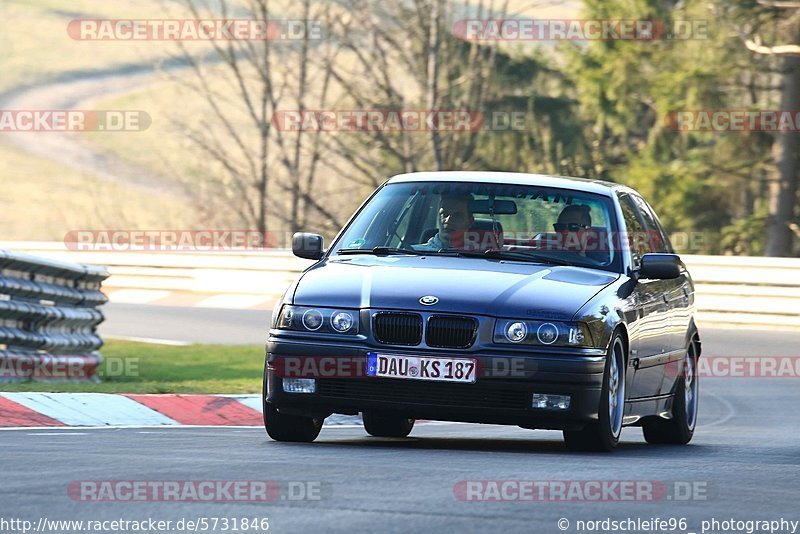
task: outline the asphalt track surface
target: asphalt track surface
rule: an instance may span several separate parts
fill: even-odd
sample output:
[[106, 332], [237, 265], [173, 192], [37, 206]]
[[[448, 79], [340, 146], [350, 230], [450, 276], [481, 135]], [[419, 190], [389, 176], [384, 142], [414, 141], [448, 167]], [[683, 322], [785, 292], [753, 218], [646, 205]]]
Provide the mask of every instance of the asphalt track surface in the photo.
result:
[[[262, 429], [180, 428], [175, 429], [23, 430], [0, 431], [0, 518], [111, 520], [226, 518], [269, 518], [270, 532], [554, 532], [578, 532], [578, 520], [687, 518], [686, 529], [627, 528], [628, 531], [701, 532], [702, 520], [800, 520], [797, 494], [800, 487], [800, 419], [798, 378], [702, 378], [699, 425], [691, 445], [683, 447], [646, 445], [638, 428], [625, 428], [619, 448], [612, 454], [566, 452], [559, 433], [498, 426], [436, 423], [418, 424], [408, 439], [374, 439], [355, 426], [326, 427], [312, 445], [271, 442]], [[306, 482], [320, 488], [319, 499], [291, 500], [285, 490], [272, 502], [85, 502], [68, 497], [69, 483], [82, 480], [270, 480], [282, 484]], [[454, 490], [462, 480], [649, 481], [668, 492], [652, 501], [469, 502], [458, 499]], [[268, 313], [185, 309], [182, 320], [176, 310], [147, 308], [144, 319], [161, 329], [148, 337], [167, 337], [174, 321], [184, 321], [182, 337], [205, 341], [211, 324], [217, 324], [210, 332], [236, 331], [240, 342], [258, 342]], [[703, 329], [704, 354], [718, 356], [800, 356], [800, 333]], [[115, 330], [135, 315], [135, 307], [111, 306], [107, 330]], [[685, 501], [675, 494], [676, 481], [681, 488], [694, 484], [695, 492]], [[562, 518], [570, 521], [566, 531], [557, 526]]]
[[270, 310], [241, 310], [210, 308], [192, 308], [127, 304], [107, 304], [101, 308], [106, 320], [100, 325], [100, 335], [108, 337], [120, 336], [195, 343], [246, 344], [263, 344], [267, 337], [271, 315]]

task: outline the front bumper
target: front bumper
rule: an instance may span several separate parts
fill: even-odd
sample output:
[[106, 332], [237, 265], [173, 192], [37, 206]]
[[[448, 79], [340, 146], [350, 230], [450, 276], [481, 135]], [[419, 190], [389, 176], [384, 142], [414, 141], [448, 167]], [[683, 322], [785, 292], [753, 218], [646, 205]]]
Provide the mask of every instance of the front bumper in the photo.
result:
[[[605, 356], [570, 355], [501, 351], [463, 353], [459, 351], [443, 352], [417, 349], [379, 348], [356, 344], [321, 342], [271, 337], [266, 346], [265, 387], [266, 401], [283, 413], [327, 418], [332, 413], [355, 414], [362, 411], [377, 410], [397, 413], [409, 418], [481, 423], [519, 425], [527, 428], [579, 430], [588, 422], [597, 419], [605, 362]], [[472, 358], [478, 361], [477, 382], [470, 384], [368, 377], [363, 372], [368, 352], [393, 353], [407, 355], [436, 355], [442, 357]], [[532, 393], [567, 395], [571, 397], [569, 409], [556, 411], [532, 408]], [[286, 377], [316, 378], [316, 393], [285, 393], [281, 381]], [[348, 365], [332, 366], [331, 362], [346, 362]]]

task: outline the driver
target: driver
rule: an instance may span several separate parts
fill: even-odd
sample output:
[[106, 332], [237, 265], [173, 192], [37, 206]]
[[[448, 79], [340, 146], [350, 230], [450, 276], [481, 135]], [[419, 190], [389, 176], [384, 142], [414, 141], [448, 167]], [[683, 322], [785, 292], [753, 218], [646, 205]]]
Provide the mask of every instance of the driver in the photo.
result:
[[586, 253], [588, 233], [586, 232], [592, 227], [592, 222], [590, 212], [590, 207], [585, 205], [568, 205], [562, 210], [553, 226], [558, 236], [558, 241], [561, 250], [573, 252], [585, 257]]
[[412, 246], [416, 250], [425, 250], [436, 251], [444, 249], [459, 249], [464, 247], [465, 233], [474, 225], [474, 217], [471, 211], [471, 205], [474, 199], [470, 193], [442, 195], [438, 213], [439, 231], [425, 243]]

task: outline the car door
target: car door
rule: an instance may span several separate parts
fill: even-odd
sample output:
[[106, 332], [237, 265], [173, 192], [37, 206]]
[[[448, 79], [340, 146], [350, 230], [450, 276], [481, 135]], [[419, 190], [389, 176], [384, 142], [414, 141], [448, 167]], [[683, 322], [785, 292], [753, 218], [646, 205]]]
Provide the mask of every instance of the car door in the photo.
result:
[[[691, 286], [687, 272], [683, 270], [678, 278], [665, 281], [666, 296], [670, 315], [669, 320], [670, 332], [667, 349], [668, 352], [681, 352], [685, 347], [685, 337], [689, 324], [689, 290]], [[651, 247], [653, 252], [674, 253], [672, 246], [652, 207], [642, 198], [637, 195], [632, 195], [646, 226]]]
[[[660, 394], [663, 380], [664, 366], [670, 342], [670, 320], [668, 298], [670, 284], [664, 280], [639, 279], [634, 288], [633, 295], [637, 305], [637, 322], [635, 347], [632, 343], [631, 359], [635, 369], [632, 383], [629, 389], [629, 398], [651, 397]], [[626, 192], [618, 195], [626, 228], [627, 246], [630, 250], [633, 268], [637, 269], [644, 254], [654, 252], [644, 222], [634, 200]]]
[[[666, 366], [670, 366], [673, 372], [666, 372], [665, 380], [662, 386], [662, 393], [668, 393], [672, 387], [672, 383], [678, 374], [675, 370], [685, 355], [687, 334], [691, 319], [691, 307], [693, 296], [693, 290], [690, 277], [685, 268], [677, 279], [667, 280], [669, 284], [667, 297], [668, 301], [670, 318], [670, 333]], [[645, 223], [652, 238], [651, 243], [658, 252], [674, 253], [672, 246], [652, 207], [643, 198], [632, 195], [643, 216]]]

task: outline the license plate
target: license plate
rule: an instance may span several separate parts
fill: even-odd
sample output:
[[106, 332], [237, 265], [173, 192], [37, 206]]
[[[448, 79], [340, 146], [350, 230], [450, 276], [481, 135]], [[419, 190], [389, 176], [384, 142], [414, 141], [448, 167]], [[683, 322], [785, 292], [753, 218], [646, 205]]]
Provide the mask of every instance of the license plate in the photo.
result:
[[416, 357], [390, 354], [367, 353], [367, 375], [375, 377], [466, 383], [472, 383], [476, 382], [477, 367], [476, 360], [460, 358], [444, 358], [425, 356]]

